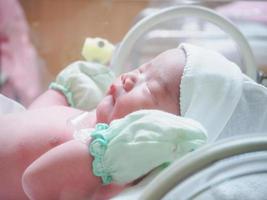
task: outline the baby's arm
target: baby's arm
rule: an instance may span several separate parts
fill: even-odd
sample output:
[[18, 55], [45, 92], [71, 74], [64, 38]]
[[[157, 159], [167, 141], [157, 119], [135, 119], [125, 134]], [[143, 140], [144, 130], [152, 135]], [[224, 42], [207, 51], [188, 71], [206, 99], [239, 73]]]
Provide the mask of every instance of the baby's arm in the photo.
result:
[[50, 89], [38, 98], [30, 107], [30, 109], [40, 107], [55, 105], [59, 105], [70, 106], [81, 110], [85, 110], [89, 111], [94, 109], [101, 100], [104, 97], [108, 87], [112, 82], [115, 78], [114, 74], [110, 69], [105, 66], [95, 63], [80, 61], [76, 62], [72, 63], [61, 71], [57, 76], [55, 81], [50, 84]]
[[33, 109], [42, 107], [55, 106], [57, 105], [68, 106], [68, 103], [66, 97], [60, 92], [52, 89], [48, 89], [48, 90], [38, 97], [28, 108], [29, 109]]
[[[132, 113], [121, 119], [115, 120], [109, 125], [105, 124], [97, 124], [94, 131], [89, 133], [94, 140], [90, 144], [90, 154], [89, 154], [87, 145], [77, 140], [73, 140], [56, 147], [45, 154], [28, 167], [23, 176], [23, 186], [26, 193], [31, 199], [109, 199], [110, 195], [122, 188], [111, 185], [107, 188], [101, 185], [101, 180], [94, 175], [101, 176], [102, 181], [107, 184], [112, 182], [120, 184], [127, 184], [143, 176], [162, 164], [170, 163], [204, 144], [207, 138], [206, 132], [200, 123], [193, 120], [176, 116], [162, 111], [154, 110], [140, 110]], [[103, 196], [97, 198], [94, 195], [95, 191]], [[95, 157], [93, 163], [91, 155]]]
[[[122, 189], [122, 187], [113, 185], [103, 186], [100, 178], [93, 175], [91, 166], [92, 158], [88, 151], [88, 146], [74, 139], [51, 150], [39, 158], [26, 169], [23, 176], [23, 186], [24, 190], [30, 199], [36, 199], [40, 200], [45, 199], [83, 199], [109, 199], [110, 196]], [[101, 197], [94, 196], [96, 192], [102, 195]]]

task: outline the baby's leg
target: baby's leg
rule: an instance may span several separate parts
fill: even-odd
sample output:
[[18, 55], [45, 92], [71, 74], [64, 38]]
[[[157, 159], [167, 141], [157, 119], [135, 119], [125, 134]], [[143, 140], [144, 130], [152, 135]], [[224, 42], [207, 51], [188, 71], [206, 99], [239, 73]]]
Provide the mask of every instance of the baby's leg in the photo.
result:
[[41, 155], [50, 149], [58, 145], [71, 139], [72, 137], [72, 133], [66, 123], [67, 119], [80, 113], [81, 112], [70, 108], [58, 107], [53, 107], [49, 108], [27, 111], [17, 114], [9, 114], [0, 117], [0, 199], [27, 199], [22, 189], [21, 182], [21, 178], [22, 174], [28, 165]]
[[[57, 147], [49, 151], [38, 159], [27, 168], [23, 176], [23, 187], [30, 199], [47, 200], [47, 199], [54, 200], [59, 200], [96, 199], [109, 199], [111, 195], [121, 190], [123, 187], [112, 185], [106, 186], [102, 186], [100, 178], [93, 175], [91, 167], [92, 158], [88, 152], [88, 146], [76, 140], [72, 140]], [[96, 195], [97, 191], [101, 191], [101, 194]]]

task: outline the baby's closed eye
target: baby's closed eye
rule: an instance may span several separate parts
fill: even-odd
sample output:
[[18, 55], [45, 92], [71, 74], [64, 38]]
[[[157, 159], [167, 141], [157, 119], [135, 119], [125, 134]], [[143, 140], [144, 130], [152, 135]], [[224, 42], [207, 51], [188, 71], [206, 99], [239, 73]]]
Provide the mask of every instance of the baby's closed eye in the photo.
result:
[[158, 91], [158, 87], [156, 82], [154, 81], [147, 81], [146, 83], [146, 87], [149, 93], [153, 99], [153, 100], [157, 105], [158, 103], [158, 96], [157, 98], [158, 94], [157, 96]]

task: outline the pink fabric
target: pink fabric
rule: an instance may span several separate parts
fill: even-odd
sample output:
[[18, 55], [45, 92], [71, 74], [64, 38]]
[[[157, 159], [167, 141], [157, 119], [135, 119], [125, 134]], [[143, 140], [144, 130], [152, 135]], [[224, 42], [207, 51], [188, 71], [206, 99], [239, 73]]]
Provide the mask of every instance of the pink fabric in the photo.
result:
[[36, 51], [31, 43], [29, 39], [29, 29], [22, 8], [17, 0], [0, 0], [0, 70], [0, 74], [8, 79], [1, 86], [1, 93], [9, 97], [18, 101], [27, 107], [35, 97], [40, 94], [41, 90], [41, 85], [39, 69], [38, 57]]
[[221, 14], [226, 16], [232, 18], [247, 20], [255, 21], [265, 23], [267, 23], [267, 2], [260, 1], [256, 2], [255, 1], [251, 1], [249, 2], [236, 2], [228, 4], [224, 6], [222, 6], [217, 9]]

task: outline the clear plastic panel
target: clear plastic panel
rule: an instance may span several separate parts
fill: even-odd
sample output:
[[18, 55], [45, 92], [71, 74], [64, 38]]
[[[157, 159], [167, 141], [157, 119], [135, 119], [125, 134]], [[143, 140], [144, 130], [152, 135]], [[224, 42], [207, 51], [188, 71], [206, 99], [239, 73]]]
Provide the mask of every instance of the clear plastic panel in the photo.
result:
[[225, 56], [232, 61], [236, 63], [243, 69], [242, 58], [238, 49], [235, 42], [226, 33], [216, 26], [210, 23], [200, 19], [192, 17], [184, 17], [170, 20], [167, 22], [159, 23], [153, 27], [139, 38], [134, 45], [130, 54], [127, 60], [128, 63], [125, 63], [126, 71], [139, 66], [144, 63], [148, 61], [162, 52], [169, 49], [173, 48], [177, 48], [180, 43], [187, 42], [212, 49], [213, 49], [221, 53]]

